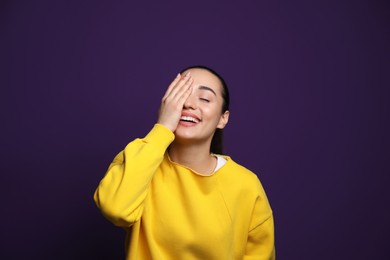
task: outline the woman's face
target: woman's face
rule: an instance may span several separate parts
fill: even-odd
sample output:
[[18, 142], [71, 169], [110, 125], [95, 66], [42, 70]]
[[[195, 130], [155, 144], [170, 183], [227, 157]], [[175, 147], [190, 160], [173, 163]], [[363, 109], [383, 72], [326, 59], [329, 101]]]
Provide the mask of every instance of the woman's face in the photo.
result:
[[209, 71], [202, 69], [194, 68], [184, 72], [183, 75], [189, 71], [193, 79], [192, 87], [192, 91], [189, 97], [184, 104], [182, 112], [182, 116], [178, 126], [175, 132], [176, 139], [205, 141], [209, 139], [210, 143], [216, 128], [223, 129], [228, 122], [229, 114], [228, 110], [222, 113], [223, 98], [222, 95], [222, 88], [221, 83], [217, 77]]

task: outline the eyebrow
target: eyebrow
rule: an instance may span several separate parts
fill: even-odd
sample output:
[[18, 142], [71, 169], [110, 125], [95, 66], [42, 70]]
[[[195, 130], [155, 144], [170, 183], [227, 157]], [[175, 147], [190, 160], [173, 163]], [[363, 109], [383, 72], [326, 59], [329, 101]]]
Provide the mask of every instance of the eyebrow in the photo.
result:
[[201, 86], [203, 85], [199, 86], [199, 88], [197, 89], [201, 90], [205, 90], [210, 91], [216, 96], [217, 96], [215, 92], [212, 88], [205, 86]]

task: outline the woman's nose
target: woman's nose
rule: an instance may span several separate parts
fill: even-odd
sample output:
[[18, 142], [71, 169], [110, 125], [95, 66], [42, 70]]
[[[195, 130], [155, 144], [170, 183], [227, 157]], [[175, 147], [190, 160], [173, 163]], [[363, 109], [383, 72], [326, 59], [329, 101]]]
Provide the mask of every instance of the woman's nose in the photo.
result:
[[184, 103], [184, 108], [189, 109], [196, 109], [196, 97], [192, 94], [191, 94]]

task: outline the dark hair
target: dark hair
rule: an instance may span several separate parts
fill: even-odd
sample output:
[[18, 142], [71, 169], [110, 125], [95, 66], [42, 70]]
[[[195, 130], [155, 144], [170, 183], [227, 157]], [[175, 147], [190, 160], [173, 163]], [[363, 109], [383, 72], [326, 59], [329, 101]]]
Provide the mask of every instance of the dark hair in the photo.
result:
[[[223, 102], [221, 112], [222, 113], [229, 110], [230, 98], [229, 91], [226, 83], [222, 76], [212, 69], [208, 67], [200, 65], [195, 65], [197, 66], [191, 66], [186, 68], [181, 71], [181, 74], [186, 71], [190, 69], [202, 69], [207, 71], [211, 73], [216, 76], [219, 80], [222, 86], [222, 94]], [[210, 152], [216, 154], [223, 154], [223, 129], [219, 129], [217, 128], [214, 134], [212, 139], [210, 148]]]

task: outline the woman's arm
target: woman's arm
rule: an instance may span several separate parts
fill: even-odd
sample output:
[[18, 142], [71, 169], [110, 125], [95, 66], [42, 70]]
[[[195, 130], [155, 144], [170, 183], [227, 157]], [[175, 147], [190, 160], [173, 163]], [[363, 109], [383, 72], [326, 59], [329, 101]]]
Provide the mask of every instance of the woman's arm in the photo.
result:
[[248, 237], [246, 249], [246, 253], [244, 259], [247, 260], [275, 260], [274, 233], [274, 223], [272, 214], [269, 218], [249, 232]]
[[184, 103], [190, 94], [192, 79], [188, 72], [183, 78], [179, 73], [168, 88], [162, 100], [159, 112], [158, 122], [145, 138], [141, 139], [137, 139], [127, 145], [125, 149], [115, 157], [113, 161], [109, 167], [105, 176], [100, 183], [94, 194], [94, 199], [97, 205], [108, 219], [116, 225], [126, 227], [130, 226], [141, 217], [143, 209], [143, 203], [148, 191], [149, 185], [156, 171], [163, 159], [165, 151], [174, 139], [174, 133], [180, 119]]
[[143, 207], [143, 202], [147, 194], [150, 182], [153, 176], [163, 159], [165, 151], [174, 138], [174, 134], [164, 126], [156, 124], [146, 137], [142, 139], [137, 139], [128, 144], [123, 151], [118, 154], [110, 165], [105, 176], [101, 181], [94, 194], [94, 199], [97, 205], [105, 217], [118, 226], [129, 226], [139, 219], [142, 213]]
[[275, 260], [274, 229], [274, 222], [273, 213], [268, 200], [265, 192], [261, 184], [257, 179], [256, 181], [257, 185], [258, 195], [252, 212], [252, 216], [247, 240], [246, 251], [244, 259], [247, 260]]

